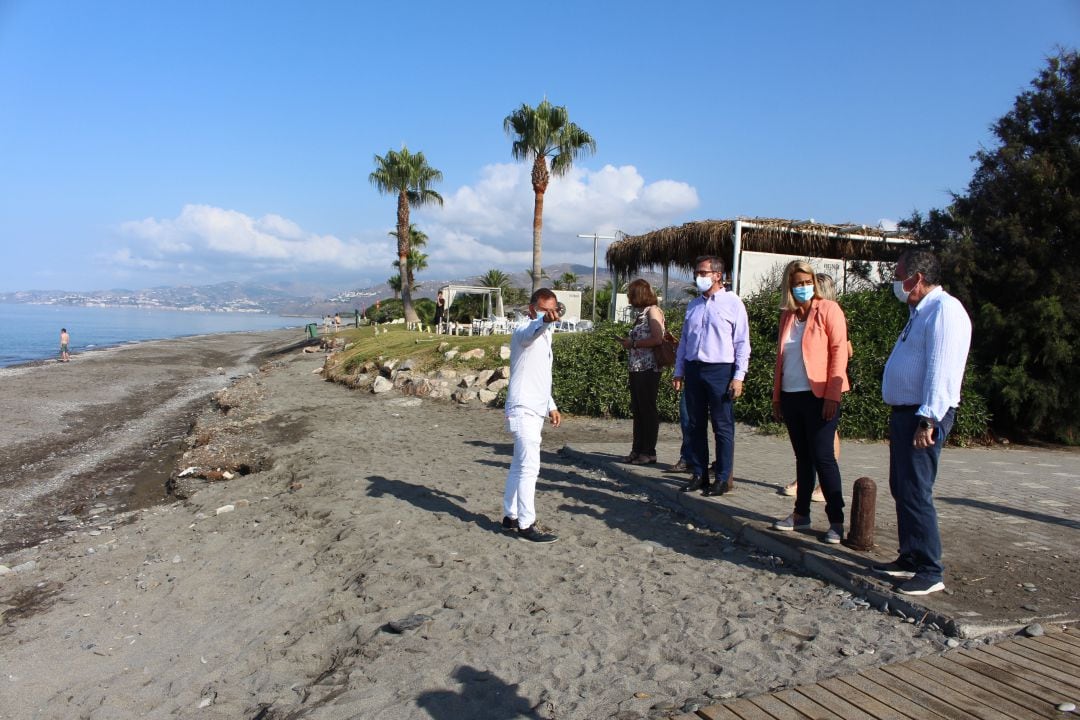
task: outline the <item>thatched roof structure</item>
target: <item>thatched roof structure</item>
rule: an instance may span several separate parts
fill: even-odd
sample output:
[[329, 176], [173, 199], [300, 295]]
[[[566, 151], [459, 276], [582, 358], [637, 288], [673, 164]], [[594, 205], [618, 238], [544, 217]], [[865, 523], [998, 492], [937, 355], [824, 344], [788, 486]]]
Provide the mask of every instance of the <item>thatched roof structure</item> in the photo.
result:
[[671, 267], [692, 270], [695, 258], [704, 255], [717, 255], [731, 267], [735, 248], [736, 224], [740, 232], [740, 250], [853, 260], [894, 260], [905, 245], [915, 242], [912, 238], [899, 232], [852, 224], [834, 225], [815, 222], [765, 218], [740, 218], [736, 220], [709, 220], [692, 222], [635, 236], [625, 236], [609, 245], [605, 260], [611, 271], [625, 275], [635, 274], [646, 268]]

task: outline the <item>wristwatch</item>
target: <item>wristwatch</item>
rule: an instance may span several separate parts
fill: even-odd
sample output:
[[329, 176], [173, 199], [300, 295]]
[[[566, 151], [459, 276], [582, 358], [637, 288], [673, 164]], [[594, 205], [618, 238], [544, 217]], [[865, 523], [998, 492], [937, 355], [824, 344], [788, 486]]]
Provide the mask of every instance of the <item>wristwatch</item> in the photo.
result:
[[923, 430], [933, 430], [935, 426], [932, 420], [924, 417], [918, 417], [918, 427]]

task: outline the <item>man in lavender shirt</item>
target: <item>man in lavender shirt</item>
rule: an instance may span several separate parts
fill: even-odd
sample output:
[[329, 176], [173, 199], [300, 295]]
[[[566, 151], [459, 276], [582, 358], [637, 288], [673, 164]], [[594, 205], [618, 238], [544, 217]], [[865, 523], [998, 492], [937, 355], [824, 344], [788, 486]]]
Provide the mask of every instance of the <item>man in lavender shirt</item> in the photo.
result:
[[[702, 256], [695, 261], [695, 284], [702, 294], [688, 305], [676, 358], [673, 385], [677, 392], [685, 387], [691, 445], [690, 468], [693, 475], [684, 492], [702, 490], [705, 496], [720, 495], [733, 489], [734, 424], [733, 401], [741, 395], [750, 355], [750, 343], [747, 313], [741, 298], [725, 289], [722, 283], [724, 267], [722, 259], [714, 256]], [[716, 482], [709, 484], [709, 452], [706, 427], [711, 418], [717, 451]]]

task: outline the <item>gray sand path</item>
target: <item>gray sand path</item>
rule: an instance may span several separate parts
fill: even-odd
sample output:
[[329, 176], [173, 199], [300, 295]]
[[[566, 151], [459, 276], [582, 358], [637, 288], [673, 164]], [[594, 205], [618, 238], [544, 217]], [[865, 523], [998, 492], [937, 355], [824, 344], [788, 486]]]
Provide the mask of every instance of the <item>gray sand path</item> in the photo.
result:
[[[33, 565], [0, 578], [0, 608], [8, 605], [1, 629], [0, 717], [5, 718], [435, 718], [563, 718], [662, 717], [716, 698], [757, 693], [938, 651], [944, 637], [849, 602], [842, 592], [726, 535], [703, 529], [647, 491], [575, 465], [556, 452], [569, 441], [606, 442], [630, 436], [628, 423], [568, 418], [563, 428], [546, 430], [538, 504], [540, 517], [561, 535], [556, 545], [535, 546], [499, 532], [500, 499], [511, 448], [498, 411], [352, 391], [318, 379], [319, 359], [293, 354], [253, 380], [263, 401], [237, 425], [272, 454], [273, 468], [202, 489], [191, 501], [153, 508], [3, 559]], [[420, 626], [396, 634], [388, 624], [417, 614]]]

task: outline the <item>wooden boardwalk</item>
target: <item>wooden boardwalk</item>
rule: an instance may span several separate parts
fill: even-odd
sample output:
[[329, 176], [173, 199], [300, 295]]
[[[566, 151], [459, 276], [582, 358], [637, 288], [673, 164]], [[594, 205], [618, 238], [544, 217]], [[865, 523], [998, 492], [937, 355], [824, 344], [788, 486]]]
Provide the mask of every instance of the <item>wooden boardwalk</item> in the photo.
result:
[[1074, 629], [1038, 637], [1011, 640], [973, 650], [951, 650], [946, 653], [869, 670], [787, 690], [700, 709], [696, 713], [679, 716], [678, 720], [825, 720], [922, 720], [959, 719], [1020, 720], [1079, 717], [1056, 709], [1060, 703], [1070, 702], [1080, 707], [1080, 630]]

